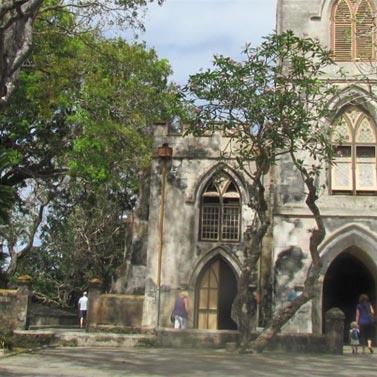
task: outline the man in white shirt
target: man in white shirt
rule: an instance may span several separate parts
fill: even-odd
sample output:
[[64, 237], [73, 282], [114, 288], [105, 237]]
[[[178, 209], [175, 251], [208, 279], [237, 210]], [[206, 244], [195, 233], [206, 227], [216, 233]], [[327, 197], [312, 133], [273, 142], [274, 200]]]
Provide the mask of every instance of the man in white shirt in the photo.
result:
[[84, 292], [82, 297], [79, 299], [78, 304], [80, 312], [80, 328], [84, 328], [84, 322], [86, 326], [87, 311], [88, 307], [88, 301], [87, 292]]

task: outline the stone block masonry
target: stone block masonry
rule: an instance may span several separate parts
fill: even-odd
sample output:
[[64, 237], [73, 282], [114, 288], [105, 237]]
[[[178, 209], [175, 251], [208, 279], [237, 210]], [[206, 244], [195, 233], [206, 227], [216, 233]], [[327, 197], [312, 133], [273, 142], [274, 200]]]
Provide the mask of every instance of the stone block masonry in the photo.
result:
[[29, 309], [32, 292], [31, 288], [32, 286], [32, 280], [30, 276], [25, 275], [18, 278], [17, 283], [18, 287], [17, 290], [5, 289], [0, 290], [0, 322], [2, 325], [12, 329], [26, 329], [28, 325], [28, 309]]

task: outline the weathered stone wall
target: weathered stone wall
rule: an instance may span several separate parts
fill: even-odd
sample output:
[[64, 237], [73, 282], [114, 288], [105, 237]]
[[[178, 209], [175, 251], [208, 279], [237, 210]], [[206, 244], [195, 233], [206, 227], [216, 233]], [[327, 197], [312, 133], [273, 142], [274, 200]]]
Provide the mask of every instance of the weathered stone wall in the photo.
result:
[[[167, 127], [159, 126], [155, 134], [155, 149], [167, 142], [173, 149], [173, 158], [169, 161], [165, 197], [164, 229], [162, 243], [161, 286], [158, 291], [158, 257], [161, 245], [160, 224], [162, 160], [156, 156], [152, 163], [150, 179], [147, 255], [147, 263], [145, 273], [145, 296], [143, 314], [143, 327], [171, 327], [169, 318], [178, 289], [182, 288], [188, 291], [190, 304], [189, 327], [194, 327], [195, 289], [200, 272], [207, 262], [220, 253], [238, 274], [242, 261], [242, 243], [226, 244], [199, 241], [199, 228], [200, 195], [212, 172], [221, 164], [237, 183], [242, 193], [242, 233], [251, 221], [252, 213], [246, 205], [247, 200], [246, 180], [237, 172], [231, 159], [220, 162], [220, 152], [226, 149], [228, 139], [219, 134], [208, 137], [169, 135]], [[271, 200], [273, 222], [270, 234], [266, 237], [259, 270], [259, 281], [262, 298], [259, 313], [260, 324], [264, 323], [278, 306], [287, 305], [294, 296], [300, 294], [311, 262], [308, 250], [310, 231], [315, 225], [311, 214], [305, 205], [305, 186], [288, 159], [282, 158], [277, 166], [271, 170], [272, 177], [266, 177], [267, 187], [272, 180], [274, 186], [268, 189], [267, 195], [273, 193]], [[329, 188], [330, 168], [325, 166], [318, 180], [318, 187], [324, 186], [318, 204], [325, 221], [327, 234], [321, 248], [324, 264], [315, 299], [301, 308], [296, 315], [284, 328], [285, 333], [321, 333], [323, 326], [322, 301], [323, 279], [330, 264], [338, 254], [350, 247], [356, 247], [363, 251], [359, 256], [373, 273], [377, 271], [377, 253], [374, 246], [377, 241], [377, 202], [374, 196], [360, 196], [332, 195]], [[333, 0], [280, 0], [278, 4], [277, 31], [292, 30], [300, 36], [306, 36], [318, 39], [324, 46], [331, 47], [331, 8]], [[323, 77], [333, 80], [342, 92], [330, 101], [334, 119], [344, 106], [351, 102], [367, 111], [373, 119], [377, 120], [377, 104], [373, 95], [374, 89], [367, 86], [360, 75], [360, 66], [354, 63], [342, 63], [326, 70]], [[363, 69], [370, 79], [375, 77], [364, 64]], [[339, 67], [347, 74], [346, 79], [338, 73]]]
[[179, 331], [171, 329], [165, 329], [157, 332], [157, 345], [162, 347], [177, 348], [224, 348], [227, 342], [238, 343], [238, 339], [239, 335], [238, 331], [216, 330], [218, 331], [198, 330], [187, 330]]
[[[310, 37], [319, 40], [324, 47], [331, 49], [331, 45], [332, 31], [331, 27], [332, 7], [335, 0], [279, 0], [277, 10], [277, 31], [280, 32], [288, 30], [292, 30], [297, 35], [303, 37]], [[328, 68], [325, 72], [325, 77], [340, 79], [345, 82], [352, 76], [357, 80], [356, 85], [360, 85], [362, 80], [361, 71], [370, 79], [376, 77], [376, 73], [372, 65], [366, 64], [358, 65], [354, 63], [344, 62], [340, 62], [335, 66]], [[342, 68], [345, 77], [339, 73], [339, 68]], [[351, 85], [355, 83], [348, 82], [347, 85]], [[364, 86], [368, 91], [367, 86]]]
[[[204, 242], [199, 240], [200, 195], [205, 185], [219, 166], [232, 176], [240, 190], [242, 198], [242, 235], [251, 218], [251, 212], [247, 205], [247, 192], [242, 175], [232, 169], [234, 162], [227, 159], [226, 164], [220, 163], [220, 154], [226, 147], [228, 139], [216, 134], [210, 137], [203, 137], [197, 138], [189, 136], [185, 137], [168, 135], [168, 128], [162, 126], [157, 129], [155, 137], [155, 148], [167, 142], [173, 149], [173, 158], [169, 163], [165, 196], [166, 200], [164, 219], [164, 228], [161, 277], [160, 303], [161, 319], [160, 326], [168, 326], [170, 314], [178, 288], [183, 288], [188, 291], [190, 304], [189, 327], [193, 327], [193, 315], [195, 299], [195, 286], [197, 277], [204, 265], [204, 261], [208, 261], [215, 255], [221, 253], [232, 266], [234, 270], [239, 272], [242, 255], [242, 241], [238, 243]], [[148, 242], [148, 257], [146, 275], [146, 286], [143, 316], [143, 326], [152, 327], [157, 326], [158, 297], [157, 286], [158, 276], [158, 257], [161, 239], [159, 231], [161, 200], [161, 185], [162, 163], [157, 156], [153, 161], [151, 171], [151, 181]]]
[[19, 310], [19, 305], [17, 293], [17, 290], [10, 290], [0, 289], [0, 321], [2, 324], [6, 324], [10, 327], [16, 327], [17, 318]]
[[129, 327], [140, 328], [141, 326], [142, 312], [144, 296], [120, 295], [105, 294], [100, 296], [99, 299], [96, 324], [99, 325], [111, 325]]
[[[324, 167], [318, 182], [318, 187], [324, 186], [317, 203], [324, 218], [327, 232], [325, 241], [321, 245], [321, 254], [324, 263], [315, 299], [302, 308], [284, 329], [286, 331], [312, 331], [316, 333], [322, 332], [323, 325], [322, 310], [322, 296], [324, 276], [331, 262], [342, 252], [350, 249], [368, 268], [376, 277], [377, 265], [377, 252], [375, 248], [377, 237], [377, 202], [375, 196], [332, 195], [330, 188], [330, 167]], [[308, 249], [309, 232], [315, 225], [305, 204], [305, 187], [288, 159], [283, 158], [275, 170], [275, 187], [273, 232], [274, 236], [273, 248], [274, 306], [285, 305], [289, 300], [290, 295], [299, 294], [311, 261]], [[334, 1], [326, 0], [280, 0], [278, 4], [277, 31], [291, 30], [300, 36], [306, 36], [318, 39], [325, 46], [331, 49], [331, 12]], [[330, 103], [334, 119], [347, 103], [357, 106], [366, 111], [376, 122], [377, 118], [377, 104], [374, 98], [376, 89], [373, 85], [369, 86], [362, 80], [376, 78], [375, 70], [371, 71], [372, 65], [345, 61], [325, 71], [324, 78], [331, 78], [341, 91], [339, 95], [333, 98]], [[337, 72], [341, 68], [346, 76], [342, 76]]]
[[140, 329], [141, 326], [144, 296], [117, 294], [101, 294], [101, 281], [97, 279], [94, 279], [89, 282], [88, 313], [88, 320], [87, 326], [90, 331], [94, 331], [99, 328], [104, 328], [108, 327], [119, 330], [123, 329]]
[[[340, 309], [334, 308], [326, 313], [326, 335], [318, 334], [302, 331], [298, 331], [291, 333], [285, 333], [279, 334], [272, 339], [268, 346], [267, 350], [276, 350], [285, 352], [304, 353], [318, 353], [343, 354], [343, 345], [344, 314]], [[235, 351], [239, 342], [239, 331], [220, 330], [216, 331], [202, 330], [183, 330], [163, 329], [157, 331], [157, 345], [165, 347], [184, 348], [228, 348]], [[259, 335], [254, 332], [250, 338], [254, 339]]]
[[59, 308], [49, 306], [36, 303], [31, 303], [28, 316], [28, 328], [33, 329], [51, 327], [79, 327], [79, 318], [78, 313], [74, 313], [59, 309]]
[[31, 297], [31, 278], [27, 276], [23, 276], [18, 279], [18, 289], [14, 290], [0, 289], [0, 323], [13, 329], [26, 329], [28, 325], [28, 313]]

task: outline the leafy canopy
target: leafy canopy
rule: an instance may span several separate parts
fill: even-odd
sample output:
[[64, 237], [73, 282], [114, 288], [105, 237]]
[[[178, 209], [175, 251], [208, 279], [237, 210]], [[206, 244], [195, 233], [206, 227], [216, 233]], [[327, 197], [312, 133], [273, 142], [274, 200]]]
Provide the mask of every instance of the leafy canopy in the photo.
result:
[[265, 38], [264, 42], [258, 47], [247, 45], [243, 52], [245, 59], [240, 62], [224, 56], [215, 56], [212, 69], [191, 76], [186, 88], [186, 96], [196, 108], [193, 121], [189, 131], [195, 135], [217, 131], [223, 131], [229, 138], [230, 142], [235, 141], [227, 152], [234, 156], [241, 167], [245, 167], [246, 161], [254, 161], [267, 167], [275, 163], [278, 156], [285, 153], [294, 153], [303, 148], [315, 159], [331, 159], [332, 151], [329, 141], [331, 130], [323, 121], [329, 113], [328, 101], [336, 92], [333, 86], [324, 79], [325, 69], [333, 64], [330, 55], [315, 39], [297, 37], [290, 31], [280, 34], [273, 34]]
[[[37, 19], [34, 26], [34, 49], [27, 63], [21, 70], [18, 85], [10, 100], [9, 104], [0, 115], [0, 136], [1, 146], [7, 159], [0, 177], [0, 185], [18, 194], [18, 207], [4, 234], [11, 234], [24, 244], [32, 246], [40, 222], [29, 221], [20, 229], [16, 218], [29, 219], [31, 214], [39, 213], [37, 209], [29, 207], [22, 194], [36, 189], [36, 198], [40, 195], [47, 198], [48, 212], [47, 226], [43, 231], [43, 248], [47, 253], [40, 259], [43, 267], [45, 256], [50, 263], [60, 266], [53, 285], [56, 289], [64, 281], [69, 281], [71, 274], [68, 264], [74, 259], [69, 257], [80, 251], [80, 260], [89, 261], [90, 250], [96, 250], [92, 256], [101, 255], [93, 265], [77, 263], [77, 274], [81, 273], [82, 279], [86, 279], [90, 271], [100, 271], [108, 283], [124, 252], [121, 240], [124, 236], [120, 230], [123, 213], [133, 207], [139, 183], [139, 172], [148, 166], [152, 152], [151, 133], [154, 122], [169, 119], [179, 106], [175, 87], [167, 83], [171, 70], [167, 61], [158, 58], [154, 50], [147, 50], [143, 44], [137, 43], [130, 44], [120, 39], [106, 39], [91, 31], [77, 35], [61, 32], [61, 28], [68, 30], [75, 21], [69, 13], [52, 13], [49, 21]], [[31, 248], [23, 254], [14, 253], [14, 265], [29, 260], [27, 255]], [[102, 244], [97, 243], [96, 237], [114, 242], [107, 242], [112, 252]], [[96, 247], [86, 248], [82, 239], [92, 240]], [[75, 289], [84, 281], [75, 280]], [[34, 208], [41, 204], [35, 199]], [[61, 259], [63, 250], [66, 255]]]
[[63, 26], [69, 28], [70, 18], [53, 18], [48, 29], [44, 29], [45, 23], [35, 23], [35, 48], [27, 66], [21, 71], [19, 85], [5, 111], [0, 114], [0, 135], [4, 150], [12, 159], [12, 166], [4, 171], [0, 179], [0, 183], [11, 186], [22, 185], [30, 178], [48, 180], [67, 174], [76, 175], [94, 182], [104, 182], [122, 174], [129, 166], [136, 171], [148, 164], [151, 151], [150, 128], [154, 122], [169, 118], [177, 98], [174, 87], [167, 85], [171, 70], [167, 60], [159, 60], [154, 50], [147, 50], [143, 44], [129, 44], [122, 40], [108, 40], [91, 33], [78, 37], [63, 35], [57, 30]]

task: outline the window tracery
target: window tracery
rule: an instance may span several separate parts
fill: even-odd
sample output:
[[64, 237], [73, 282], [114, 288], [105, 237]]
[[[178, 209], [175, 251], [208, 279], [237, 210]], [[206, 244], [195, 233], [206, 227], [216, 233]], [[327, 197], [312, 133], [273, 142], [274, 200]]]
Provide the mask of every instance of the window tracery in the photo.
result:
[[331, 188], [334, 193], [341, 192], [356, 194], [366, 193], [377, 191], [377, 172], [376, 150], [377, 142], [375, 125], [368, 115], [356, 108], [350, 108], [344, 112], [338, 120], [333, 139], [336, 150], [335, 164], [332, 168], [331, 181]]
[[333, 26], [332, 30], [333, 40], [332, 46], [335, 60], [340, 62], [357, 61], [366, 61], [374, 58], [375, 53], [374, 49], [375, 39], [375, 10], [371, 0], [339, 0], [334, 3], [333, 9], [332, 22]]
[[213, 177], [204, 190], [201, 199], [201, 209], [200, 236], [201, 240], [222, 241], [239, 241], [240, 237], [240, 214], [241, 210], [240, 201], [240, 194], [238, 188], [230, 177], [224, 173]]

